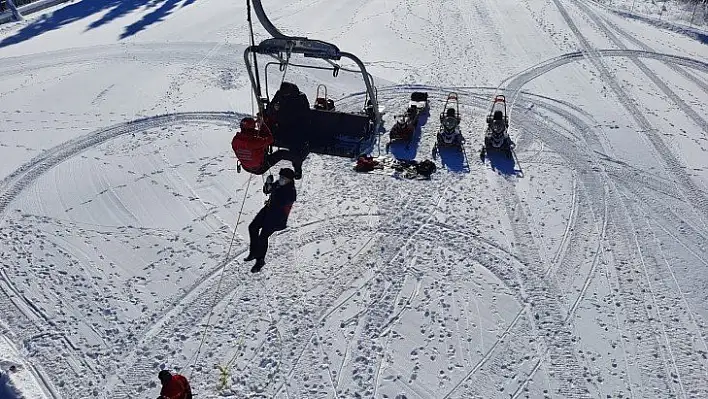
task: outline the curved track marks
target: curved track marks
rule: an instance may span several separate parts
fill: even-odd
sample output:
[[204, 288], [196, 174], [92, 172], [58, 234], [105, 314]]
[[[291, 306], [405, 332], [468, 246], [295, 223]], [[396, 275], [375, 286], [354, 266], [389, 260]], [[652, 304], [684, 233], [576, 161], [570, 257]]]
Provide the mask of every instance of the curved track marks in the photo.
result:
[[[126, 134], [140, 132], [152, 128], [190, 122], [232, 123], [235, 118], [240, 118], [240, 114], [224, 112], [193, 112], [155, 116], [107, 127], [76, 138], [49, 149], [24, 164], [0, 182], [0, 224], [4, 221], [9, 207], [14, 199], [39, 178], [53, 167], [66, 160], [77, 155], [86, 150]], [[27, 327], [26, 322], [16, 324], [26, 326], [22, 330], [21, 335], [41, 336], [44, 332], [53, 330], [55, 326], [32, 302], [19, 293], [7, 276], [2, 274], [2, 297], [7, 306], [3, 306], [9, 316], [11, 309], [17, 309], [17, 318], [27, 318], [31, 323]], [[41, 358], [41, 364], [52, 369], [76, 369], [72, 365], [58, 366], [57, 361], [66, 362], [68, 358], [62, 356], [55, 358], [46, 352], [40, 351], [36, 355]], [[66, 350], [71, 353], [77, 349], [69, 340]], [[72, 360], [80, 365], [82, 361]], [[80, 394], [75, 391], [72, 395]], [[41, 339], [35, 342], [40, 344]], [[83, 365], [90, 370], [87, 364]], [[68, 386], [63, 389], [72, 389]], [[67, 341], [66, 337], [61, 341]]]
[[224, 112], [186, 112], [149, 117], [116, 125], [98, 130], [71, 140], [49, 149], [21, 166], [0, 182], [0, 213], [3, 217], [0, 221], [4, 220], [8, 205], [28, 186], [54, 166], [86, 150], [123, 135], [138, 132], [152, 128], [188, 122], [208, 122], [231, 123], [243, 116], [241, 114]]
[[[686, 199], [692, 203], [704, 220], [708, 219], [708, 199], [702, 192], [684, 169], [677, 156], [673, 153], [635, 103], [630, 96], [630, 101], [620, 102], [636, 122], [640, 130], [644, 132], [659, 156], [681, 186], [681, 190]], [[602, 61], [602, 56], [608, 55], [608, 50], [598, 50], [593, 47], [581, 32], [570, 16], [560, 0], [553, 0], [564, 19], [579, 41], [589, 61], [597, 68], [603, 80], [612, 90], [617, 98], [627, 98], [626, 94], [608, 68]], [[665, 61], [671, 58], [671, 62], [694, 67], [703, 71], [708, 71], [708, 63], [684, 57], [661, 55], [657, 58]], [[613, 50], [629, 55], [628, 50]], [[635, 51], [631, 51], [631, 54], [640, 54]], [[642, 53], [659, 54], [642, 51]]]
[[[701, 116], [677, 94], [667, 86], [661, 78], [636, 57], [630, 57], [634, 64], [669, 98], [692, 120], [703, 130], [704, 134], [708, 134], [708, 124], [705, 119]], [[616, 46], [622, 50], [628, 50], [627, 46], [611, 31], [614, 30], [626, 37], [633, 43], [639, 46], [645, 51], [655, 52], [654, 50], [606, 19], [602, 19], [588, 6], [581, 1], [575, 3], [596, 25]], [[708, 90], [708, 86], [698, 79], [689, 74], [684, 70], [677, 67], [672, 63], [665, 62], [671, 69], [693, 83], [703, 88], [703, 90]]]

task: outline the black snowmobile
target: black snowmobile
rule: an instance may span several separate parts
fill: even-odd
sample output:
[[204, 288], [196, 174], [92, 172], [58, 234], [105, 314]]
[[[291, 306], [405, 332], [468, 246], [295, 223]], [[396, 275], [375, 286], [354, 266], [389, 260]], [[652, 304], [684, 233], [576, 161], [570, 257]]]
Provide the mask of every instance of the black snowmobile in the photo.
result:
[[508, 124], [509, 126], [505, 96], [497, 95], [494, 99], [490, 112], [486, 119], [487, 125], [484, 140], [484, 145], [480, 152], [480, 157], [483, 162], [487, 153], [492, 151], [505, 153], [509, 158], [513, 158], [513, 150], [515, 146], [508, 134]]
[[458, 97], [456, 93], [449, 93], [444, 106], [444, 110], [440, 115], [440, 128], [437, 134], [437, 138], [436, 143], [433, 148], [433, 156], [435, 158], [440, 148], [451, 147], [462, 149], [464, 141], [460, 128], [461, 118], [459, 114], [459, 108]]

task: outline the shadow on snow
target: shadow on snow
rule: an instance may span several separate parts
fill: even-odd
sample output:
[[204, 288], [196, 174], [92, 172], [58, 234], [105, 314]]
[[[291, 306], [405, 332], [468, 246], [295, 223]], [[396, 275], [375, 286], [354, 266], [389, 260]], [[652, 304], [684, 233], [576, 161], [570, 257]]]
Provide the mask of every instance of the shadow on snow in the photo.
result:
[[9, 399], [20, 398], [19, 392], [14, 389], [10, 383], [9, 377], [4, 373], [0, 371], [0, 398]]
[[516, 157], [515, 152], [512, 151], [512, 157], [508, 156], [505, 151], [495, 151], [493, 150], [486, 153], [486, 158], [489, 162], [492, 169], [505, 176], [512, 176], [523, 177], [523, 172], [520, 167], [517, 169]]
[[0, 48], [19, 43], [77, 21], [105, 12], [103, 16], [89, 25], [86, 31], [97, 28], [140, 9], [147, 13], [143, 15], [141, 19], [125, 27], [124, 31], [120, 36], [120, 40], [129, 37], [145, 29], [149, 26], [164, 20], [168, 16], [179, 6], [181, 8], [193, 4], [197, 0], [83, 0], [62, 7], [51, 13], [45, 14], [21, 29], [15, 34], [0, 41]]
[[452, 147], [439, 147], [437, 150], [437, 155], [434, 159], [438, 157], [440, 158], [440, 164], [448, 170], [457, 173], [470, 173], [469, 160], [466, 149], [463, 145], [462, 148]]

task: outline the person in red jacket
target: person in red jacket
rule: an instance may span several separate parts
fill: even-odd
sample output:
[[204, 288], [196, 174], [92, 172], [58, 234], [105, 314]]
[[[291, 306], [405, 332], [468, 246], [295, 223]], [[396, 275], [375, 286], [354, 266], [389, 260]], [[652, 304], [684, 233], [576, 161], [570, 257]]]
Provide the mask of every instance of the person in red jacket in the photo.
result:
[[263, 174], [280, 161], [286, 160], [291, 162], [295, 171], [295, 178], [300, 179], [302, 175], [302, 169], [303, 157], [297, 155], [293, 152], [287, 149], [280, 149], [268, 155], [268, 149], [274, 142], [274, 138], [270, 130], [266, 124], [261, 122], [259, 123], [253, 118], [248, 117], [241, 120], [240, 125], [240, 131], [236, 134], [232, 140], [232, 148], [241, 165], [247, 172], [259, 175]]
[[158, 399], [193, 399], [191, 388], [186, 378], [179, 374], [172, 375], [168, 370], [163, 370], [159, 372], [158, 377], [161, 382], [162, 386]]

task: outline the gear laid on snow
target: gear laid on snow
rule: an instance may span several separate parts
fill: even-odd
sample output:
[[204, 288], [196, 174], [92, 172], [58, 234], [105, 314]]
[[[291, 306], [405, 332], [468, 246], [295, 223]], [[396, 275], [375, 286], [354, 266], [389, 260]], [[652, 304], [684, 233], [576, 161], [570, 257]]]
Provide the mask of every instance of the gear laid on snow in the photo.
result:
[[418, 161], [414, 160], [400, 160], [387, 157], [381, 157], [375, 158], [371, 156], [361, 155], [354, 166], [354, 171], [365, 173], [377, 173], [374, 171], [381, 171], [381, 173], [395, 177], [403, 177], [409, 179], [429, 180], [431, 176], [437, 169], [437, 165], [431, 160]]
[[358, 159], [356, 164], [353, 169], [358, 172], [367, 172], [372, 171], [376, 169], [383, 169], [383, 165], [382, 165], [371, 156], [362, 155]]

